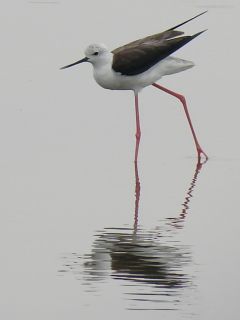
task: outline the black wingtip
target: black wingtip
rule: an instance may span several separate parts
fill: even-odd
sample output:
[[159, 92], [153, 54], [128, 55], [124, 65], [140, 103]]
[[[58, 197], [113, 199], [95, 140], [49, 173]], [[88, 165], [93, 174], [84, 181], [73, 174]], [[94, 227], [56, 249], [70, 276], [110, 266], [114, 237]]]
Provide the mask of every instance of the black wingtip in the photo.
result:
[[209, 29], [205, 29], [205, 30], [199, 32], [193, 35], [192, 38], [193, 39], [200, 35], [208, 30]]
[[167, 30], [170, 30], [168, 31], [173, 30], [191, 21], [204, 14], [208, 12], [208, 10], [207, 10], [203, 12], [185, 21]]

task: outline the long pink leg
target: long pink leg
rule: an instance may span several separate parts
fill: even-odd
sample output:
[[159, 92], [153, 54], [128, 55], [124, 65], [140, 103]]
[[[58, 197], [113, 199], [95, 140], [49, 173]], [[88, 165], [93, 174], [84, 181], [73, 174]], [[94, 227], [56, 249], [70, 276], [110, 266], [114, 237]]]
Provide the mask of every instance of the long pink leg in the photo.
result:
[[138, 158], [138, 154], [139, 146], [141, 135], [140, 122], [139, 113], [138, 98], [138, 94], [135, 94], [135, 106], [136, 122], [136, 138], [135, 155], [135, 162], [137, 162]]
[[198, 160], [202, 159], [201, 158], [201, 154], [203, 154], [207, 161], [208, 157], [207, 154], [204, 152], [199, 143], [193, 127], [190, 116], [189, 114], [187, 105], [186, 100], [184, 96], [180, 94], [170, 90], [156, 83], [153, 83], [152, 85], [157, 88], [175, 97], [180, 100], [184, 108], [185, 113], [191, 130], [194, 140], [197, 151], [198, 156]]
[[138, 169], [138, 164], [136, 160], [135, 163], [135, 196], [135, 207], [134, 224], [134, 229], [135, 233], [137, 232], [138, 220], [139, 207], [140, 193], [141, 188], [140, 183]]

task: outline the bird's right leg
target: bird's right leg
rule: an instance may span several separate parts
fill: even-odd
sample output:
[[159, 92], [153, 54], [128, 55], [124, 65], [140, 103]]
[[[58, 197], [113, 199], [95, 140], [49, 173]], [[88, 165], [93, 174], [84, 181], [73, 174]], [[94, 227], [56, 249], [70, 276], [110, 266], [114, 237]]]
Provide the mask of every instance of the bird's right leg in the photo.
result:
[[207, 161], [208, 159], [208, 157], [206, 153], [204, 152], [199, 143], [194, 129], [192, 123], [188, 109], [185, 97], [182, 95], [166, 88], [156, 83], [153, 83], [152, 85], [157, 88], [179, 99], [182, 104], [184, 108], [185, 114], [186, 116], [191, 130], [195, 144], [197, 150], [198, 158], [199, 162], [201, 159], [201, 155], [202, 153]]

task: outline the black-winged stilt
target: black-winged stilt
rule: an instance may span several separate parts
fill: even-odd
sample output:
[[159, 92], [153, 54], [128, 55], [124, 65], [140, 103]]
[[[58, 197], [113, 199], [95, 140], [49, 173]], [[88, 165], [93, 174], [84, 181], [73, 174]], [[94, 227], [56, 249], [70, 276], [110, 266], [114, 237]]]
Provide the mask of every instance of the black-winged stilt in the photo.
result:
[[191, 36], [183, 36], [184, 32], [175, 30], [179, 27], [196, 18], [205, 13], [205, 11], [184, 22], [177, 25], [163, 32], [146, 37], [132, 42], [110, 51], [102, 44], [90, 44], [85, 51], [85, 58], [61, 68], [62, 69], [68, 68], [77, 64], [84, 62], [90, 62], [93, 66], [93, 74], [96, 81], [99, 85], [106, 89], [115, 90], [130, 90], [134, 91], [135, 99], [136, 125], [136, 135], [135, 162], [137, 162], [138, 156], [139, 145], [141, 134], [139, 113], [138, 96], [139, 91], [145, 87], [151, 85], [175, 97], [180, 100], [183, 106], [193, 137], [197, 151], [199, 161], [202, 153], [207, 160], [208, 158], [199, 143], [190, 118], [185, 97], [178, 93], [172, 91], [156, 83], [154, 83], [163, 76], [181, 72], [194, 66], [193, 62], [181, 59], [171, 56], [171, 54], [204, 32], [205, 30], [197, 33]]

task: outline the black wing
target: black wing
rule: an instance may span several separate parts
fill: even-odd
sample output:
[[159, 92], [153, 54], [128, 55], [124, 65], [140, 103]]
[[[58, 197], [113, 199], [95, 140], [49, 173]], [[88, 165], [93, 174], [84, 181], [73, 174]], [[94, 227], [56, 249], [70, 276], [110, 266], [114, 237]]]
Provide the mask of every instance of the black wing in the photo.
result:
[[176, 28], [192, 20], [205, 13], [206, 11], [178, 25], [161, 33], [156, 34], [142, 39], [137, 40], [114, 50], [111, 52], [114, 54], [112, 67], [114, 71], [119, 72], [124, 75], [136, 75], [141, 73], [147, 70], [157, 63], [165, 58], [186, 44], [205, 31], [205, 30], [195, 34], [196, 35], [188, 36], [175, 37], [183, 34], [183, 32], [174, 30]]

